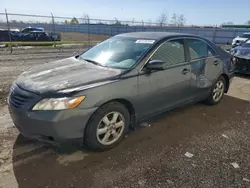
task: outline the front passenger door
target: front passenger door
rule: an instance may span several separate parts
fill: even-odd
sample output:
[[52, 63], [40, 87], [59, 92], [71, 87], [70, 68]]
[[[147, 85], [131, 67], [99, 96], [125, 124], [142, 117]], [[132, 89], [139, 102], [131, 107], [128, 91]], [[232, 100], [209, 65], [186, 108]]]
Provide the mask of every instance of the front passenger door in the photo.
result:
[[184, 39], [174, 39], [176, 40], [167, 41], [162, 44], [153, 54], [150, 60], [159, 60], [163, 61], [167, 63], [167, 69], [163, 70], [148, 72], [145, 67], [140, 74], [138, 79], [139, 87], [139, 98], [140, 104], [138, 105], [140, 109], [139, 112], [140, 112], [139, 116], [145, 116], [160, 112], [166, 109], [168, 109], [188, 100], [190, 97], [190, 64], [186, 60], [184, 44]]

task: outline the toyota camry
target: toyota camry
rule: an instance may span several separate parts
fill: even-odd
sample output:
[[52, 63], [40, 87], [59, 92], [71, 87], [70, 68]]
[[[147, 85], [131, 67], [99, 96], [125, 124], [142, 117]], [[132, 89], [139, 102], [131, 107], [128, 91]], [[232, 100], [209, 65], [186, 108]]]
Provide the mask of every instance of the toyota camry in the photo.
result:
[[165, 111], [187, 104], [203, 101], [210, 105], [218, 104], [228, 90], [234, 74], [234, 66], [231, 55], [207, 39], [194, 35], [179, 33], [157, 32], [136, 32], [117, 35], [106, 40], [76, 56], [41, 65], [21, 74], [11, 86], [8, 101], [11, 116], [15, 125], [22, 135], [29, 138], [56, 144], [80, 143], [95, 151], [102, 151], [112, 148], [118, 144], [129, 130], [137, 127], [142, 120]]

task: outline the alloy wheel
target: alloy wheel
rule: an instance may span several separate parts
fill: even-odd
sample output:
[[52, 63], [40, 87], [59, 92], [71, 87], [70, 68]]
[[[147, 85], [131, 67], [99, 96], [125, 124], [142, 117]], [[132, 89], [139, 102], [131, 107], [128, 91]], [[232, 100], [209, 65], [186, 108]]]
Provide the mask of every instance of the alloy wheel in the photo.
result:
[[97, 128], [96, 134], [98, 142], [103, 145], [110, 145], [116, 142], [122, 136], [125, 126], [125, 119], [123, 115], [121, 113], [117, 112], [110, 112], [103, 117], [99, 123], [98, 127]]
[[218, 102], [221, 98], [224, 92], [224, 84], [222, 80], [221, 80], [217, 82], [213, 90], [213, 95], [212, 93], [213, 97], [213, 100], [216, 102]]

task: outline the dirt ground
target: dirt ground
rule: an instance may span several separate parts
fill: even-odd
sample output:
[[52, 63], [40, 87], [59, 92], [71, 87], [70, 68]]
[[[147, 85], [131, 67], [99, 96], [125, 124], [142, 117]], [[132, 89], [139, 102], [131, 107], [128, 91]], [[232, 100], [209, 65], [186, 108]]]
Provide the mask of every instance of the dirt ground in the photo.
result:
[[184, 107], [147, 120], [148, 126], [144, 126], [137, 130], [129, 133], [121, 144], [110, 151], [99, 153], [94, 153], [83, 150], [73, 150], [66, 152], [58, 149], [35, 141], [30, 141], [19, 135], [9, 116], [5, 100], [8, 88], [15, 77], [24, 70], [49, 61], [79, 53], [83, 49], [69, 49], [62, 51], [37, 51], [33, 49], [27, 56], [22, 50], [11, 57], [5, 54], [0, 55], [0, 76], [2, 87], [0, 105], [0, 188], [66, 188], [70, 187], [89, 188], [111, 187], [166, 188], [178, 188], [182, 187], [189, 188], [233, 187], [246, 188], [250, 187], [250, 111], [250, 77], [235, 77], [228, 93], [219, 105], [211, 107], [201, 103]]
[[6, 48], [0, 49], [0, 99], [1, 97], [1, 93], [6, 93], [11, 85], [13, 80], [24, 71], [29, 69], [34, 66], [40, 65], [51, 61], [76, 55], [82, 52], [87, 48], [83, 46], [77, 46], [73, 48], [70, 48], [72, 47], [53, 49], [54, 48], [48, 49], [41, 49], [37, 48], [25, 49], [17, 49], [15, 48], [12, 55], [10, 55], [10, 51]]

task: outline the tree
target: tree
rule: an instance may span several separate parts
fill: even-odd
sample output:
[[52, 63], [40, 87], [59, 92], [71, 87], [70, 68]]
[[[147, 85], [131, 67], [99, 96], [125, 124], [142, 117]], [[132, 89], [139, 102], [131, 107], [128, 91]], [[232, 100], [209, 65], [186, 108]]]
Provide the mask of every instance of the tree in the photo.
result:
[[171, 18], [171, 24], [176, 25], [178, 25], [178, 17], [176, 13], [174, 13]]
[[18, 23], [18, 21], [16, 20], [12, 20], [9, 22], [14, 23]]
[[89, 19], [90, 19], [88, 14], [86, 14], [84, 13], [81, 19], [81, 23], [85, 24], [89, 24]]
[[161, 27], [165, 24], [167, 23], [167, 16], [165, 12], [164, 12], [158, 17], [157, 21]]
[[184, 25], [186, 22], [186, 20], [183, 14], [182, 14], [178, 16], [178, 25], [180, 26], [184, 26]]
[[114, 25], [119, 26], [123, 24], [116, 18], [114, 18], [115, 22], [111, 25]]
[[66, 20], [65, 19], [64, 24], [68, 24], [70, 23]]
[[133, 26], [135, 22], [135, 18], [132, 18], [132, 24]]
[[101, 22], [101, 20], [96, 23], [99, 25], [105, 25], [105, 24]]
[[78, 20], [76, 19], [78, 18], [73, 17], [70, 22], [70, 24], [79, 24]]
[[249, 20], [245, 23], [248, 25], [250, 25], [250, 20]]

